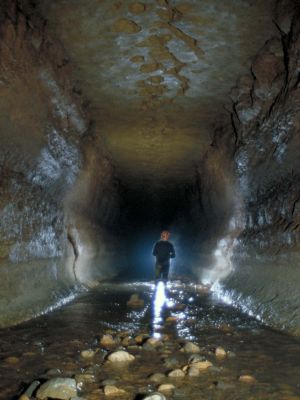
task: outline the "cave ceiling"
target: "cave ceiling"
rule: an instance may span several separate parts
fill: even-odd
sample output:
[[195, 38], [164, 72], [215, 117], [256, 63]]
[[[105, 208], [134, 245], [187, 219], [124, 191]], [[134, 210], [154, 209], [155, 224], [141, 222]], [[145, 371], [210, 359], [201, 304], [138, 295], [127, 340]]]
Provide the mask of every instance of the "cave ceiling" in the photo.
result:
[[268, 38], [277, 33], [272, 20], [273, 0], [190, 0], [183, 1], [151, 0], [141, 2], [102, 0], [43, 0], [41, 4], [41, 10], [54, 37], [62, 42], [72, 67], [74, 83], [81, 91], [89, 103], [89, 111], [94, 124], [95, 133], [104, 140], [120, 175], [124, 180], [135, 182], [187, 181], [193, 178], [193, 168], [203, 155], [211, 142], [215, 126], [226, 114], [230, 106], [229, 93], [238, 77], [248, 72], [253, 57]]

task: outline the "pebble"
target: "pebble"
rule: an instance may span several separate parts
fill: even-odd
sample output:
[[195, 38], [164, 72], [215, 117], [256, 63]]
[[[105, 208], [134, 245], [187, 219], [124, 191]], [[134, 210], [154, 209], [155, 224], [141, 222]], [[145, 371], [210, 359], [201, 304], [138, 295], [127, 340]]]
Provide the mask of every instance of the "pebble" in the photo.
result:
[[166, 398], [162, 393], [154, 392], [150, 394], [143, 398], [143, 400], [166, 400]]
[[47, 398], [51, 398], [63, 400], [68, 400], [72, 397], [76, 397], [77, 395], [76, 383], [75, 379], [67, 378], [53, 378], [41, 385], [37, 392], [36, 397], [42, 400]]
[[46, 375], [51, 376], [58, 376], [62, 374], [62, 373], [61, 369], [57, 368], [54, 368], [50, 369], [46, 371]]
[[215, 351], [215, 354], [217, 358], [225, 358], [227, 354], [225, 350], [221, 347], [217, 347]]
[[162, 345], [162, 343], [159, 339], [155, 338], [150, 338], [146, 340], [146, 343], [154, 347], [156, 347]]
[[144, 342], [145, 338], [149, 337], [144, 335], [143, 335], [139, 335], [135, 337], [135, 342], [138, 344], [142, 344]]
[[182, 378], [186, 375], [185, 374], [182, 370], [178, 369], [176, 369], [168, 373], [168, 377], [173, 378]]
[[156, 373], [152, 374], [149, 378], [152, 382], [160, 383], [161, 382], [166, 378], [164, 374], [160, 373]]
[[86, 350], [81, 351], [81, 353], [80, 353], [82, 358], [88, 359], [89, 358], [93, 358], [95, 355], [95, 351], [94, 351], [90, 349]]
[[129, 337], [125, 337], [125, 339], [124, 337], [121, 343], [123, 347], [124, 345], [125, 347], [129, 346], [132, 341], [133, 340]]
[[103, 335], [100, 341], [100, 345], [104, 347], [109, 346], [107, 347], [114, 346], [116, 344], [114, 340], [112, 335], [110, 334], [107, 334]]
[[144, 307], [144, 300], [140, 298], [138, 294], [132, 294], [130, 298], [127, 302], [127, 306], [134, 308]]
[[239, 381], [245, 383], [251, 384], [256, 382], [256, 380], [253, 376], [249, 375], [242, 375], [239, 377]]
[[158, 391], [161, 392], [170, 392], [174, 390], [175, 388], [176, 387], [172, 384], [162, 384], [158, 387]]
[[115, 363], [119, 363], [130, 362], [134, 360], [135, 358], [134, 356], [125, 351], [121, 350], [114, 352], [109, 355], [108, 358], [109, 361]]
[[5, 360], [4, 361], [9, 364], [15, 364], [19, 363], [20, 359], [19, 358], [14, 356], [12, 356], [5, 358]]
[[177, 317], [173, 316], [169, 316], [166, 320], [167, 323], [176, 323], [177, 319]]
[[213, 366], [213, 364], [209, 361], [199, 361], [201, 362], [196, 362], [192, 364], [193, 366], [194, 367], [199, 369], [200, 370], [205, 370]]
[[190, 353], [200, 353], [200, 347], [197, 345], [191, 342], [187, 342], [184, 346], [183, 348], [185, 352]]
[[108, 396], [112, 396], [121, 395], [127, 393], [122, 389], [120, 389], [115, 386], [111, 385], [106, 385], [103, 390], [105, 395]]

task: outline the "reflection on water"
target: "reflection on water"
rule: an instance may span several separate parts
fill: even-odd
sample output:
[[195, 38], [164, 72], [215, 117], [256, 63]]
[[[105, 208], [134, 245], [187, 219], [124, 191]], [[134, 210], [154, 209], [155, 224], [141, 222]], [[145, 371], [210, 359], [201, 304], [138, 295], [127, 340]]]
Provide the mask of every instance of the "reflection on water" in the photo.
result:
[[[193, 340], [204, 350], [206, 358], [214, 364], [215, 370], [202, 375], [195, 380], [187, 380], [182, 386], [178, 385], [178, 397], [191, 399], [198, 400], [201, 392], [204, 398], [220, 400], [226, 399], [279, 400], [300, 396], [300, 347], [299, 340], [267, 328], [258, 321], [222, 302], [212, 294], [203, 292], [201, 288], [194, 284], [185, 285], [179, 282], [165, 284], [161, 282], [155, 286], [151, 283], [123, 284], [105, 284], [51, 313], [15, 327], [0, 330], [0, 399], [11, 400], [34, 380], [44, 376], [45, 371], [59, 369], [67, 376], [72, 377], [87, 368], [87, 361], [80, 357], [80, 351], [90, 348], [95, 350], [99, 349], [99, 338], [104, 333], [112, 330], [116, 332], [127, 332], [132, 339], [141, 332], [151, 334], [162, 339], [167, 335], [169, 339], [162, 351], [170, 352], [170, 357], [178, 359], [180, 369], [186, 362], [185, 355], [178, 350], [183, 339]], [[149, 384], [148, 377], [153, 372], [167, 373], [167, 369], [162, 362], [162, 354], [157, 349], [155, 354], [150, 351], [143, 352], [124, 382], [135, 391], [138, 384], [146, 388]], [[253, 374], [258, 382], [254, 387], [237, 385], [237, 377], [242, 374]], [[216, 360], [213, 350], [219, 346], [225, 348], [233, 356], [222, 361]], [[135, 309], [127, 306], [127, 302], [134, 293], [144, 300], [141, 307]], [[100, 368], [98, 379], [107, 379], [106, 372]], [[227, 386], [231, 388], [229, 398], [228, 391], [221, 389]], [[99, 393], [97, 399], [103, 400]], [[101, 384], [97, 381], [98, 390]], [[219, 385], [214, 384], [221, 381]]]
[[153, 304], [154, 311], [153, 324], [153, 336], [157, 338], [158, 338], [162, 335], [157, 331], [161, 329], [163, 319], [162, 317], [163, 307], [166, 303], [167, 299], [165, 291], [165, 286], [164, 282], [158, 282], [155, 289]]

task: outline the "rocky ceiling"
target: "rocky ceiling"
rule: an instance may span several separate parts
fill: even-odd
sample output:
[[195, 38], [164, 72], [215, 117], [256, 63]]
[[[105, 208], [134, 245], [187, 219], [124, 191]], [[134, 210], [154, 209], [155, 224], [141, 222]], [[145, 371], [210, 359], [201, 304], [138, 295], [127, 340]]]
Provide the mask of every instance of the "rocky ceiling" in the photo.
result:
[[276, 33], [272, 18], [273, 0], [146, 0], [142, 2], [102, 0], [41, 0], [41, 9], [54, 36], [62, 42], [73, 68], [74, 80], [88, 101], [91, 116], [95, 123], [95, 131], [104, 139], [121, 176], [129, 181], [152, 182], [162, 182], [173, 179], [186, 181], [193, 177], [193, 166], [200, 160], [210, 143], [215, 125], [223, 118], [230, 103], [228, 95], [237, 78], [248, 71], [253, 57], [268, 38]]

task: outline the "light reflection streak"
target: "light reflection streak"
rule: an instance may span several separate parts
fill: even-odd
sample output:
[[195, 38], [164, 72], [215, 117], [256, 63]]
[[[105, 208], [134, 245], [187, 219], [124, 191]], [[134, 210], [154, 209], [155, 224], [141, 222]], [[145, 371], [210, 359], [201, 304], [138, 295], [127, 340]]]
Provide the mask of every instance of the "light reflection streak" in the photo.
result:
[[214, 298], [234, 307], [237, 308], [249, 316], [253, 317], [258, 320], [266, 324], [261, 314], [254, 312], [255, 306], [251, 297], [244, 298], [233, 291], [235, 290], [227, 290], [218, 282], [216, 282], [212, 285], [211, 289]]
[[[152, 324], [153, 328], [153, 337], [157, 338], [161, 338], [162, 334], [161, 331], [164, 326], [164, 318], [163, 314], [164, 308], [176, 309], [177, 300], [179, 300], [179, 304], [180, 306], [184, 299], [184, 290], [179, 289], [178, 285], [174, 285], [171, 283], [166, 284], [160, 281], [155, 288], [153, 300], [153, 320]], [[176, 313], [172, 312], [170, 315], [176, 317], [176, 329], [179, 336], [185, 337], [191, 339], [192, 337], [190, 329], [186, 324], [188, 317], [188, 313], [181, 311], [179, 313], [177, 309]], [[173, 298], [168, 298], [167, 289], [171, 293], [176, 296], [176, 300], [171, 299]], [[193, 303], [195, 297], [189, 297], [188, 300], [189, 303]]]
[[156, 289], [154, 297], [154, 304], [153, 329], [153, 336], [157, 338], [158, 338], [162, 335], [156, 331], [161, 327], [162, 320], [163, 322], [162, 315], [163, 308], [167, 301], [168, 300], [166, 296], [165, 290], [165, 286], [163, 282], [159, 282], [156, 287]]

